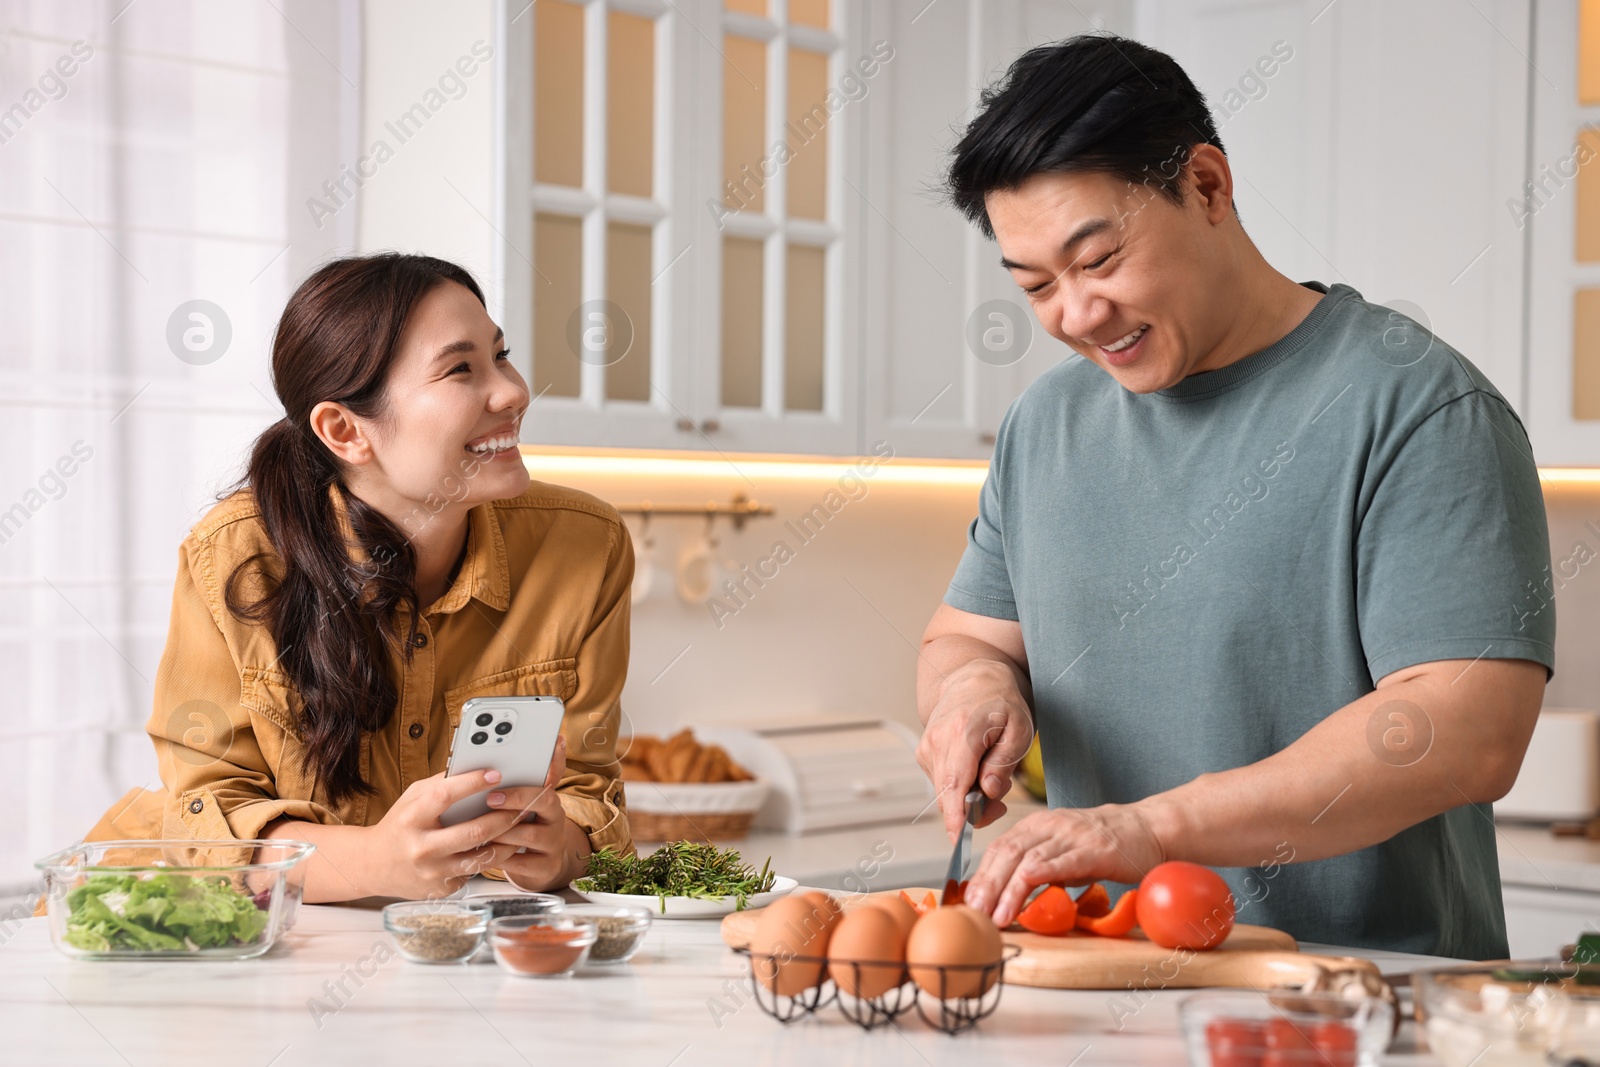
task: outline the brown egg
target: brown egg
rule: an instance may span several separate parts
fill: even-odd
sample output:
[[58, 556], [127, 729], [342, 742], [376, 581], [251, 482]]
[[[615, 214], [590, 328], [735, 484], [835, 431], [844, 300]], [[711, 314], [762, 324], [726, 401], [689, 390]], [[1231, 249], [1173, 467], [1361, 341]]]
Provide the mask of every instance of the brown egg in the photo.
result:
[[763, 910], [751, 939], [749, 947], [754, 974], [764, 987], [783, 996], [795, 996], [820, 983], [830, 935], [838, 921], [835, 910], [810, 898], [812, 893], [781, 898]]
[[864, 907], [855, 909], [840, 920], [828, 944], [829, 974], [842, 991], [852, 996], [863, 998], [876, 997], [900, 985], [905, 977], [905, 937], [895, 919], [884, 909]]
[[865, 897], [861, 905], [884, 911], [892, 917], [900, 928], [902, 933], [902, 941], [908, 938], [919, 917], [916, 911], [901, 897], [896, 894], [876, 894]]
[[827, 893], [817, 890], [811, 890], [797, 895], [811, 902], [820, 909], [826, 910], [832, 917], [831, 922], [835, 922], [842, 916], [842, 909], [838, 901]]
[[[1003, 941], [999, 931], [987, 917], [964, 904], [938, 907], [919, 918], [907, 942], [906, 956], [912, 978], [921, 989], [936, 997], [956, 998], [981, 996], [993, 986], [998, 977], [999, 969], [980, 970], [977, 966], [953, 970], [953, 965], [996, 965], [1002, 957]], [[945, 967], [942, 986], [940, 966]]]

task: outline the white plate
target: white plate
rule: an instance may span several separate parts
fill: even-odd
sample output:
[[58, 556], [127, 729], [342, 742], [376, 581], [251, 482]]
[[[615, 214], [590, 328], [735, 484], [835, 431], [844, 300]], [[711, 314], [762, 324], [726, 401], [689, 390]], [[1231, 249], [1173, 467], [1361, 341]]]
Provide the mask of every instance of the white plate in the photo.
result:
[[[655, 895], [635, 895], [599, 892], [585, 893], [575, 890], [588, 901], [598, 904], [644, 906], [657, 919], [689, 919], [721, 917], [737, 910], [737, 898], [703, 899], [679, 896], [668, 896], [664, 902]], [[775, 875], [774, 887], [770, 891], [750, 896], [746, 904], [746, 910], [763, 907], [792, 892], [799, 885], [796, 879]]]

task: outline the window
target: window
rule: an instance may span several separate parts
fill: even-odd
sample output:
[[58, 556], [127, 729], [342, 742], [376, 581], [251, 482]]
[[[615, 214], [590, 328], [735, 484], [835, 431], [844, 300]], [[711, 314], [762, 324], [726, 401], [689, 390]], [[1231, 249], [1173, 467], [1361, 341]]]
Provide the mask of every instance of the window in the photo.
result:
[[268, 338], [296, 282], [323, 258], [350, 252], [357, 233], [351, 164], [360, 157], [361, 7], [353, 0], [292, 8], [294, 24], [271, 5], [10, 5], [0, 36], [0, 150], [4, 153], [6, 216], [0, 223], [7, 329], [0, 341], [0, 450], [0, 671], [8, 698], [0, 713], [0, 898], [34, 883], [33, 861], [79, 839], [130, 786], [160, 787], [159, 769], [144, 725], [154, 712], [182, 731], [200, 726], [185, 708], [152, 708], [152, 685], [168, 630], [178, 542], [238, 474], [254, 436], [282, 415], [270, 387]]

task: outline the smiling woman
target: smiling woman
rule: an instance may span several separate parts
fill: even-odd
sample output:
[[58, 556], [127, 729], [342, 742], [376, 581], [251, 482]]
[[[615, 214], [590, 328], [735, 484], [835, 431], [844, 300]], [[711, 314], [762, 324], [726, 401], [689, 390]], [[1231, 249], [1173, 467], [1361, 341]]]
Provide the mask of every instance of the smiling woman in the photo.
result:
[[[516, 447], [529, 396], [473, 279], [458, 266], [430, 257], [387, 254], [333, 261], [307, 278], [287, 304], [273, 343], [273, 379], [287, 415], [257, 438], [244, 482], [198, 524], [183, 543], [170, 632], [156, 684], [155, 712], [147, 726], [160, 756], [165, 791], [129, 794], [90, 834], [91, 841], [125, 837], [300, 838], [320, 845], [307, 885], [308, 900], [448, 893], [478, 871], [499, 869], [528, 889], [566, 885], [597, 847], [632, 848], [614, 762], [620, 692], [626, 671], [631, 545], [613, 508], [582, 493], [530, 481]], [[438, 817], [453, 802], [501, 783], [495, 771], [442, 775], [461, 707], [472, 696], [550, 695], [566, 702], [562, 735], [545, 782], [509, 782], [489, 796], [490, 814], [447, 828]]]

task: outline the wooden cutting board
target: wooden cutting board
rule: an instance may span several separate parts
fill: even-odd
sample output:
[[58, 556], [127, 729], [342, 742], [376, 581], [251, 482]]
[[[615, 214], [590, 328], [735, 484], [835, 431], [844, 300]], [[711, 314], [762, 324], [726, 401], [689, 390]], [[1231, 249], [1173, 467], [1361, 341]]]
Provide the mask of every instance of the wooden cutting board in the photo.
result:
[[[1126, 938], [1109, 938], [1078, 932], [1062, 937], [1050, 937], [1013, 929], [1001, 932], [1004, 941], [1023, 950], [1005, 965], [1004, 982], [1011, 985], [1066, 989], [1142, 990], [1214, 987], [1262, 988], [1304, 984], [1328, 974], [1351, 970], [1378, 973], [1372, 962], [1348, 957], [1328, 957], [1300, 953], [1293, 937], [1272, 928], [1237, 924], [1220, 947], [1206, 952], [1173, 951], [1151, 943], [1138, 931]], [[732, 948], [747, 947], [764, 908], [725, 915], [721, 925], [721, 937]], [[841, 906], [847, 912], [863, 905], [864, 898], [841, 898]], [[906, 891], [919, 900], [928, 890], [918, 888]]]

